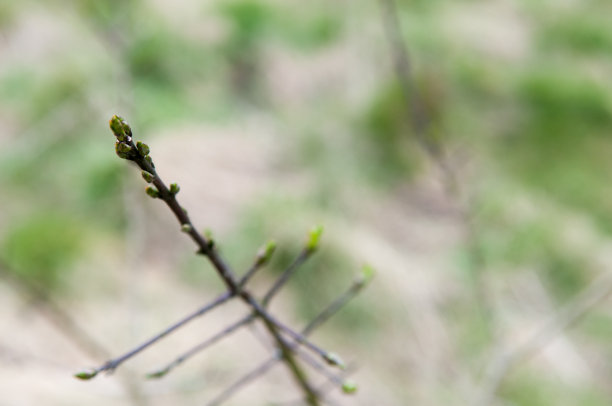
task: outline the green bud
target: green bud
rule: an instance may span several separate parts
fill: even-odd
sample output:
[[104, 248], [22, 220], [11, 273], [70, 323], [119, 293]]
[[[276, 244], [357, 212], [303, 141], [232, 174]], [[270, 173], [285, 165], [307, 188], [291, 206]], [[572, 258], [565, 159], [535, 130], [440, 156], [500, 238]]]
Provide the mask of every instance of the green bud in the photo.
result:
[[132, 135], [132, 131], [131, 128], [127, 122], [120, 116], [114, 115], [109, 121], [109, 125], [113, 133], [117, 138], [118, 140], [123, 142], [128, 140]]
[[323, 227], [321, 226], [315, 226], [310, 230], [308, 240], [306, 244], [306, 249], [310, 251], [315, 251], [318, 247], [321, 235], [323, 231]]
[[143, 170], [142, 172], [142, 176], [144, 180], [148, 183], [152, 183], [155, 177], [156, 176], [151, 173]]
[[149, 155], [150, 149], [148, 145], [142, 142], [138, 141], [136, 145], [136, 146], [138, 150], [142, 156], [146, 156]]
[[182, 224], [181, 226], [181, 230], [186, 233], [190, 233], [192, 230], [192, 229], [191, 225], [187, 224]]
[[337, 366], [342, 369], [345, 369], [345, 365], [344, 363], [338, 354], [331, 352], [327, 352], [323, 357], [328, 364], [333, 366]]
[[149, 163], [152, 168], [155, 168], [155, 166], [150, 155], [146, 155], [145, 158], [144, 158], [147, 163]]
[[125, 137], [126, 135], [124, 132], [123, 119], [117, 115], [113, 115], [109, 121], [109, 126], [114, 135], [118, 138]]
[[132, 147], [125, 143], [120, 141], [117, 141], [115, 146], [116, 152], [116, 153], [120, 158], [125, 159], [131, 160], [132, 158]]
[[160, 196], [159, 191], [154, 187], [150, 186], [145, 189], [145, 190], [147, 194], [148, 195], [153, 198], [159, 198]]
[[208, 240], [213, 240], [213, 234], [211, 229], [208, 228], [204, 230], [204, 237]]
[[362, 285], [364, 285], [370, 282], [373, 278], [376, 272], [374, 268], [369, 265], [365, 264], [362, 268], [361, 274], [359, 280], [358, 278], [358, 282]]
[[146, 376], [147, 379], [158, 379], [164, 377], [169, 371], [169, 369], [163, 369], [155, 372], [149, 373]]
[[177, 195], [180, 190], [180, 188], [178, 184], [176, 183], [172, 183], [169, 190], [172, 195]]
[[354, 381], [350, 380], [345, 380], [342, 386], [342, 389], [345, 394], [352, 394], [356, 392], [357, 390], [357, 385]]
[[256, 258], [256, 262], [258, 266], [262, 266], [269, 262], [276, 248], [276, 243], [273, 239], [266, 244], [266, 246], [261, 248], [258, 252]]
[[74, 377], [78, 379], [85, 380], [89, 380], [95, 377], [98, 373], [98, 371], [94, 369], [88, 369], [90, 370], [85, 370], [74, 374]]

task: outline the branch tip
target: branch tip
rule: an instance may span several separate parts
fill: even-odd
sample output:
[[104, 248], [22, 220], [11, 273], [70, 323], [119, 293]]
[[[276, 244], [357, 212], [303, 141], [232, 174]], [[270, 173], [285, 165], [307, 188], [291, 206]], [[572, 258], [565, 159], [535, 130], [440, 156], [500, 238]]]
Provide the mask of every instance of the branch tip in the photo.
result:
[[367, 264], [362, 267], [361, 274], [359, 278], [358, 283], [362, 284], [363, 285], [368, 283], [372, 280], [376, 273], [376, 270], [371, 266]]
[[132, 130], [128, 123], [121, 117], [117, 115], [113, 115], [109, 121], [109, 126], [111, 130], [117, 139], [121, 142], [127, 142], [132, 135]]
[[98, 370], [94, 369], [87, 369], [74, 374], [74, 377], [81, 380], [89, 380], [93, 378], [98, 374]]
[[350, 380], [345, 380], [342, 385], [342, 391], [346, 394], [352, 394], [356, 392], [358, 388], [356, 383], [354, 381]]
[[318, 247], [321, 235], [322, 235], [323, 230], [323, 226], [319, 225], [318, 226], [314, 226], [309, 232], [308, 240], [307, 241], [306, 245], [306, 249], [311, 252], [316, 250]]
[[263, 266], [269, 262], [276, 248], [276, 243], [274, 240], [270, 240], [267, 244], [258, 251], [256, 258], [256, 262], [258, 266]]
[[177, 195], [180, 190], [180, 186], [176, 183], [172, 183], [171, 185], [170, 183], [170, 188], [169, 190], [172, 195]]
[[158, 371], [146, 374], [145, 377], [147, 379], [159, 379], [165, 376], [169, 371], [169, 370], [170, 369], [166, 368]]

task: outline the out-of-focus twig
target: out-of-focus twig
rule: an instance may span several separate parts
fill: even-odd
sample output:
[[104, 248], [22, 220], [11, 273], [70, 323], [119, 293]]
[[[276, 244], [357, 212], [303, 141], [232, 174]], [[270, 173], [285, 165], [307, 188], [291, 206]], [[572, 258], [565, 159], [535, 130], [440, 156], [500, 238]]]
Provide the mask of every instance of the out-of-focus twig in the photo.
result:
[[612, 273], [606, 272], [594, 279], [591, 284], [563, 307], [559, 312], [552, 315], [535, 330], [528, 338], [511, 348], [501, 350], [493, 358], [486, 369], [485, 373], [479, 388], [479, 392], [473, 406], [487, 406], [493, 404], [495, 396], [505, 377], [513, 367], [535, 354], [563, 331], [570, 327], [577, 322], [588, 312], [609, 296], [612, 292]]

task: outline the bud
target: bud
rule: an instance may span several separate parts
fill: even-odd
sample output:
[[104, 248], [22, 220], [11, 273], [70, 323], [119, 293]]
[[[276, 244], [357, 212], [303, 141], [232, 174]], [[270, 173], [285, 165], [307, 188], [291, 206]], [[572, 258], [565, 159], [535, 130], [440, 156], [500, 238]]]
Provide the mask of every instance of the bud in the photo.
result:
[[117, 115], [113, 115], [111, 119], [109, 121], [109, 126], [114, 135], [121, 140], [120, 138], [123, 138], [127, 136], [124, 132], [123, 125], [122, 123], [123, 119]]
[[177, 195], [180, 190], [180, 188], [178, 184], [176, 183], [172, 183], [169, 190], [172, 195]]
[[145, 189], [145, 190], [147, 194], [148, 195], [153, 198], [159, 198], [160, 196], [159, 191], [154, 187], [150, 186]]
[[257, 254], [256, 259], [256, 263], [258, 266], [262, 266], [269, 262], [276, 248], [276, 243], [273, 239], [266, 244], [266, 246], [261, 248]]
[[136, 145], [137, 148], [139, 152], [142, 156], [147, 156], [149, 155], [150, 149], [148, 145], [140, 141], [138, 141]]
[[155, 168], [155, 166], [150, 155], [146, 155], [145, 158], [144, 158], [147, 163], [153, 168]]
[[364, 285], [370, 282], [374, 276], [376, 272], [374, 268], [369, 265], [365, 264], [362, 268], [361, 274], [357, 281], [360, 285]]
[[143, 170], [142, 172], [142, 176], [144, 180], [148, 183], [152, 183], [155, 177], [156, 176], [151, 173]]
[[315, 251], [318, 247], [321, 235], [323, 231], [323, 227], [321, 226], [315, 226], [310, 230], [308, 240], [306, 244], [306, 249], [309, 251]]
[[128, 123], [120, 116], [114, 115], [109, 121], [109, 125], [113, 133], [117, 138], [120, 141], [124, 142], [129, 140], [132, 135], [132, 131]]
[[354, 381], [350, 380], [347, 380], [343, 382], [342, 389], [345, 394], [352, 394], [356, 392], [357, 390], [357, 385]]
[[85, 380], [89, 380], [95, 377], [98, 373], [98, 371], [94, 369], [88, 369], [90, 370], [85, 370], [77, 373], [73, 375], [78, 379]]
[[337, 366], [342, 369], [345, 369], [345, 365], [340, 356], [335, 353], [331, 352], [326, 352], [323, 357], [328, 364], [333, 366]]
[[155, 372], [149, 373], [146, 376], [147, 379], [158, 379], [164, 377], [169, 371], [170, 370], [166, 368]]
[[181, 226], [181, 230], [186, 233], [190, 233], [192, 230], [192, 229], [191, 225], [187, 224], [182, 224]]
[[125, 143], [120, 141], [117, 141], [115, 146], [116, 152], [116, 153], [120, 158], [125, 159], [131, 160], [132, 158], [132, 151], [133, 153], [132, 147]]

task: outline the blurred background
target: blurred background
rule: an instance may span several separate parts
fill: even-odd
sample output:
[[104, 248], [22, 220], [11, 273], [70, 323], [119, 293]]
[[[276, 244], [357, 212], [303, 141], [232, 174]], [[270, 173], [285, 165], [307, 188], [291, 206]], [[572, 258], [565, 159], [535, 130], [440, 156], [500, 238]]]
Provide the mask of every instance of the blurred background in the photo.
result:
[[[212, 230], [222, 253], [239, 272], [247, 269], [259, 247], [271, 238], [279, 245], [274, 261], [253, 280], [253, 290], [261, 292], [298, 253], [312, 224], [325, 225], [321, 251], [298, 272], [271, 308], [283, 319], [300, 327], [351, 283], [365, 262], [379, 271], [371, 286], [312, 337], [353, 364], [359, 389], [353, 397], [330, 391], [331, 405], [612, 405], [612, 311], [605, 297], [612, 289], [607, 275], [612, 272], [612, 140], [612, 3], [604, 0], [399, 0], [395, 13], [384, 13], [386, 1], [198, 0], [69, 0], [44, 2], [0, 0], [0, 377], [3, 405], [203, 405], [270, 353], [261, 331], [244, 329], [155, 382], [143, 376], [244, 314], [237, 302], [196, 321], [107, 376], [81, 383], [71, 374], [122, 353], [222, 292], [223, 286], [161, 203], [147, 198], [139, 172], [115, 156], [108, 120], [115, 113], [129, 120], [137, 139], [148, 143], [162, 179], [181, 184], [180, 200], [200, 228]], [[228, 400], [227, 405], [288, 404], [300, 396], [282, 365]], [[399, 20], [409, 59], [413, 93], [405, 95], [393, 67], [398, 49], [391, 16]]]

